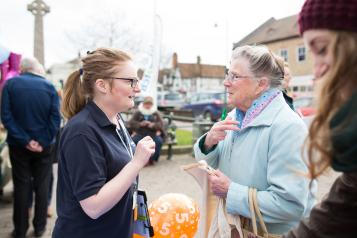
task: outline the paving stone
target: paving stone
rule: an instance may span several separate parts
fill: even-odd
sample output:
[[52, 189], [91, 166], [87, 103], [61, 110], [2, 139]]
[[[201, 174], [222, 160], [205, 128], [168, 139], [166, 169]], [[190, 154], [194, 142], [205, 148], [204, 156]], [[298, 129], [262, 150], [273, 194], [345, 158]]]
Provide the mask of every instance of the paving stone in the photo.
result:
[[[143, 189], [147, 192], [149, 203], [164, 194], [169, 193], [182, 193], [192, 198], [199, 203], [201, 194], [200, 188], [192, 177], [182, 170], [179, 166], [195, 162], [194, 158], [190, 155], [175, 155], [170, 161], [166, 160], [166, 156], [162, 156], [157, 164], [145, 168], [141, 171], [140, 176], [139, 187]], [[12, 194], [12, 184], [5, 187], [5, 201], [0, 201], [0, 238], [5, 238], [10, 237], [10, 234], [13, 229], [12, 220], [12, 203], [10, 202]], [[318, 200], [320, 200], [327, 193], [338, 174], [332, 171], [323, 176], [319, 179]], [[55, 224], [56, 216], [54, 213], [54, 217], [48, 219], [47, 231], [43, 237], [47, 238], [51, 237], [52, 230]], [[54, 194], [52, 201], [51, 207], [55, 214], [56, 195]], [[57, 181], [57, 165], [54, 165], [55, 185]], [[32, 223], [28, 232], [28, 237], [33, 237]], [[54, 186], [54, 192], [55, 194], [56, 189]]]

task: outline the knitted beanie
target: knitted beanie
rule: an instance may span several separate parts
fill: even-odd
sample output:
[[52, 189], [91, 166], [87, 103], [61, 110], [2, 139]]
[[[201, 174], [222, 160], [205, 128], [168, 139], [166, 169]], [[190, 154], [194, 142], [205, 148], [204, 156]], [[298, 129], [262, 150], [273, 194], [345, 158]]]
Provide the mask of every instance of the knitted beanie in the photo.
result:
[[306, 30], [313, 29], [326, 29], [333, 30], [350, 31], [357, 32], [357, 0], [306, 0], [300, 12], [298, 21], [299, 25], [300, 34], [303, 34]]

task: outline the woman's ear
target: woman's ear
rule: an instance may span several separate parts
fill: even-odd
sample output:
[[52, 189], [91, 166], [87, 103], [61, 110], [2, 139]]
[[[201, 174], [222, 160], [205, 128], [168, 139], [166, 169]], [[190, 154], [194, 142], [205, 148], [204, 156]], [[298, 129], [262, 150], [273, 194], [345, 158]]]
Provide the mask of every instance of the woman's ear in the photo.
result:
[[259, 95], [269, 88], [269, 79], [266, 77], [261, 77], [258, 82], [257, 93], [257, 95]]
[[108, 92], [109, 91], [107, 91], [109, 87], [107, 86], [109, 86], [105, 80], [101, 79], [97, 79], [95, 82], [95, 88], [96, 88], [98, 92], [105, 94]]

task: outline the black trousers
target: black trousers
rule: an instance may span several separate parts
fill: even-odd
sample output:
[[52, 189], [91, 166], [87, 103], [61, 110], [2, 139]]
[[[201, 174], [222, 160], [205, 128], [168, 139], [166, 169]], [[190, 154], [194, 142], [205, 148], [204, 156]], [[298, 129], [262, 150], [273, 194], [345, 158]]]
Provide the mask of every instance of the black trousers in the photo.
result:
[[[12, 163], [12, 173], [14, 188], [13, 219], [16, 237], [25, 237], [29, 224], [28, 202], [32, 186], [35, 193], [35, 205], [33, 223], [35, 231], [39, 231], [45, 229], [47, 220], [47, 202], [49, 190], [49, 184], [52, 171], [52, 155], [53, 145], [46, 148], [40, 153], [35, 153], [23, 148], [13, 146], [9, 146], [11, 165]], [[31, 187], [31, 180], [33, 177], [33, 183]]]

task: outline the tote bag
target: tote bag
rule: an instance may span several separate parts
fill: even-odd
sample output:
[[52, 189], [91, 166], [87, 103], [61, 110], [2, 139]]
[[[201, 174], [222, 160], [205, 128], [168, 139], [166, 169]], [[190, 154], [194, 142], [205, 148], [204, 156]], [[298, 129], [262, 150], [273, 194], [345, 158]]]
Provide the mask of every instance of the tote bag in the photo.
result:
[[[208, 237], [211, 238], [281, 238], [281, 235], [271, 234], [268, 231], [259, 208], [257, 200], [257, 190], [254, 188], [249, 188], [248, 193], [249, 210], [250, 210], [251, 219], [240, 216], [231, 215], [226, 212], [225, 203], [225, 199], [220, 199], [218, 205], [215, 216], [211, 224]], [[257, 222], [259, 222], [260, 226], [258, 230]]]

